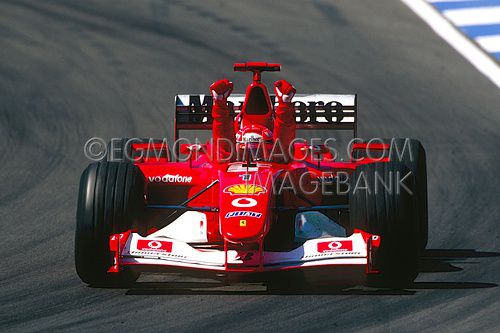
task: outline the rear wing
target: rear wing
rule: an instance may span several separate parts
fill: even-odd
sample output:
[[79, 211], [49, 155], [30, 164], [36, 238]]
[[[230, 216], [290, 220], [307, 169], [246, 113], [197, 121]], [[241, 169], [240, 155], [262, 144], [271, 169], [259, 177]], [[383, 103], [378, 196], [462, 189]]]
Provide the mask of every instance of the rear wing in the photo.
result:
[[[344, 130], [353, 130], [353, 137], [357, 137], [357, 94], [351, 94], [336, 95], [328, 94], [297, 94], [294, 98], [294, 102], [297, 126], [297, 129], [321, 129]], [[181, 130], [211, 130], [212, 124], [211, 110], [213, 101], [211, 95], [177, 95], [175, 98], [176, 107], [175, 114], [175, 127], [174, 140], [178, 139]], [[237, 114], [241, 111], [245, 98], [245, 94], [233, 94], [228, 99], [228, 104], [233, 115]], [[272, 107], [277, 103], [275, 95], [270, 95]]]

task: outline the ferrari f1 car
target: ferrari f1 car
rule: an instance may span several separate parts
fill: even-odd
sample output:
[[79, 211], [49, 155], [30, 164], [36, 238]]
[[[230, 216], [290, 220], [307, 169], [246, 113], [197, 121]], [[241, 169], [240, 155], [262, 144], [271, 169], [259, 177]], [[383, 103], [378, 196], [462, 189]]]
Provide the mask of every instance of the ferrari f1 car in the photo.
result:
[[[253, 72], [253, 80], [244, 95], [232, 95], [227, 102], [239, 133], [236, 145], [237, 156], [224, 161], [214, 159], [215, 143], [182, 143], [170, 149], [165, 140], [120, 139], [110, 142], [107, 160], [90, 164], [81, 175], [78, 203], [75, 248], [76, 269], [81, 280], [90, 285], [103, 286], [125, 285], [136, 280], [141, 271], [161, 270], [228, 278], [232, 276], [270, 279], [278, 273], [278, 283], [295, 283], [294, 279], [285, 277], [287, 273], [317, 272], [333, 283], [407, 283], [416, 277], [419, 253], [427, 244], [427, 188], [425, 151], [420, 142], [414, 139], [355, 140], [351, 143], [349, 160], [339, 160], [328, 146], [295, 141], [292, 146], [293, 160], [265, 158], [271, 141], [254, 122], [265, 117], [272, 119], [277, 96], [270, 95], [261, 80], [261, 71], [280, 71], [280, 64], [246, 63], [235, 65], [235, 70]], [[348, 130], [357, 135], [357, 108], [356, 95], [295, 95], [293, 107], [297, 129], [320, 130]], [[179, 142], [180, 131], [212, 130], [212, 95], [177, 95], [175, 99], [175, 143]], [[248, 119], [243, 129], [241, 118]]]

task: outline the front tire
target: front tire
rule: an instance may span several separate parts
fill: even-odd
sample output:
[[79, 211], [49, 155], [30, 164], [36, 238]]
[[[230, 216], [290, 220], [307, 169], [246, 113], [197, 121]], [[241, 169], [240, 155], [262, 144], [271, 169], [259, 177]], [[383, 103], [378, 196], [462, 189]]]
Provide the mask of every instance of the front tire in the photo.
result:
[[76, 233], [75, 238], [75, 264], [77, 273], [83, 282], [95, 286], [123, 286], [133, 282], [138, 278], [138, 274], [130, 269], [126, 268], [117, 273], [106, 273], [112, 264], [112, 254], [109, 250], [109, 239], [110, 235], [127, 231], [135, 227], [142, 227], [140, 220], [144, 210], [144, 176], [138, 167], [130, 163], [118, 162], [99, 162], [90, 164], [82, 173], [78, 200]]
[[[418, 230], [420, 250], [424, 250], [428, 242], [428, 205], [427, 184], [426, 153], [424, 148], [419, 140], [407, 138], [394, 138], [390, 139], [372, 139], [374, 144], [382, 142], [389, 145], [389, 150], [384, 151], [382, 157], [388, 157], [391, 162], [399, 162], [405, 165], [412, 172], [415, 177], [415, 181], [416, 185], [415, 192], [418, 208], [417, 213], [419, 232]], [[365, 150], [357, 150], [353, 152], [353, 157], [357, 160], [369, 157], [368, 150], [372, 155], [376, 152], [370, 150], [369, 147]]]
[[[417, 199], [415, 195], [408, 192], [406, 188], [415, 193], [415, 177], [404, 163], [394, 162], [379, 162], [357, 166], [350, 179], [349, 204], [349, 214], [352, 229], [358, 229], [381, 236], [381, 243], [377, 256], [376, 264], [381, 271], [381, 275], [370, 275], [368, 283], [374, 284], [406, 285], [416, 277], [417, 271], [418, 256], [420, 249], [418, 230], [417, 205]], [[383, 187], [381, 183], [392, 184], [392, 188]]]
[[415, 176], [415, 192], [417, 203], [417, 217], [419, 230], [418, 230], [420, 249], [423, 250], [426, 248], [428, 241], [428, 204], [427, 183], [426, 154], [425, 150], [421, 142], [415, 139], [410, 139], [396, 138], [391, 140], [390, 157], [390, 161], [398, 161], [404, 163]]

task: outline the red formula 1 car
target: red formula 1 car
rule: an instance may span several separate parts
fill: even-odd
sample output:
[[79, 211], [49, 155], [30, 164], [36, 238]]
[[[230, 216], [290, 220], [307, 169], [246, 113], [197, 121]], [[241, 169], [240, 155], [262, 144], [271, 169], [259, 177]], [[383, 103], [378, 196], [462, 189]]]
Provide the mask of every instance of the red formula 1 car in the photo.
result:
[[[260, 79], [262, 71], [279, 71], [280, 64], [247, 63], [235, 65], [235, 70], [253, 72], [253, 81], [248, 87], [245, 95], [233, 95], [226, 100], [235, 124], [237, 141], [232, 154], [225, 161], [214, 157], [218, 142], [176, 144], [171, 150], [165, 140], [113, 140], [109, 146], [108, 160], [90, 164], [81, 175], [78, 204], [75, 251], [77, 273], [86, 284], [110, 286], [127, 284], [136, 280], [141, 271], [164, 269], [169, 272], [201, 273], [215, 277], [262, 278], [282, 284], [299, 283], [296, 276], [305, 277], [310, 272], [318, 273], [327, 281], [354, 284], [376, 282], [407, 283], [417, 275], [418, 254], [427, 244], [427, 189], [425, 151], [418, 140], [406, 139], [355, 141], [351, 144], [349, 161], [339, 161], [328, 145], [313, 145], [300, 139], [292, 143], [290, 153], [294, 159], [273, 156], [273, 140], [268, 127], [257, 125], [272, 121], [277, 97], [269, 94]], [[357, 115], [356, 95], [313, 95], [295, 95], [292, 108], [297, 129], [320, 130], [351, 130], [356, 137]], [[175, 138], [179, 138], [180, 130], [212, 130], [212, 116], [213, 95], [177, 95], [176, 99]]]

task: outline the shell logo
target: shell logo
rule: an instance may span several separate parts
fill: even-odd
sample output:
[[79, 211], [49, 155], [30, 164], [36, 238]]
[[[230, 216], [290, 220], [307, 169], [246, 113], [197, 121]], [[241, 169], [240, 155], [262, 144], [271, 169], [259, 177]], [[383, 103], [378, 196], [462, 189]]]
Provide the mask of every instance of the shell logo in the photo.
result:
[[260, 185], [252, 184], [234, 184], [236, 185], [231, 185], [227, 187], [222, 191], [225, 193], [229, 193], [232, 195], [260, 195], [261, 193], [265, 193], [267, 192], [266, 188]]

